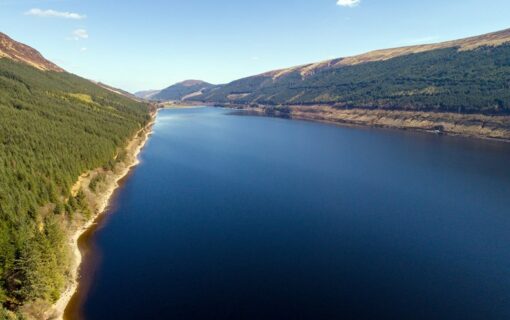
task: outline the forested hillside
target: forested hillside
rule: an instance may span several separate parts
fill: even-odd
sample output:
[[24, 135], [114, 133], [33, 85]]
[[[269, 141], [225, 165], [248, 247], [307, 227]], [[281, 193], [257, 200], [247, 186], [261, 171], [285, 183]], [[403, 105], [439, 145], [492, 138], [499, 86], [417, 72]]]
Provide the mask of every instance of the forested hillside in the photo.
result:
[[320, 104], [333, 106], [337, 108], [361, 108], [395, 110], [436, 111], [470, 113], [503, 114], [510, 114], [510, 33], [509, 29], [497, 33], [434, 45], [411, 47], [383, 50], [354, 57], [339, 59], [271, 72], [235, 81], [226, 85], [214, 87], [206, 90], [200, 95], [189, 97], [188, 100], [229, 104], [296, 105], [311, 105]]
[[[132, 100], [96, 85], [89, 81], [65, 72], [44, 71], [6, 58], [0, 58], [0, 305], [12, 310], [29, 301], [55, 301], [61, 293], [67, 281], [69, 264], [68, 239], [66, 228], [77, 214], [88, 215], [81, 192], [74, 195], [70, 193], [71, 187], [82, 172], [98, 167], [111, 167], [114, 163], [114, 157], [120, 148], [150, 119], [146, 105]], [[0, 319], [5, 311], [0, 307]]]

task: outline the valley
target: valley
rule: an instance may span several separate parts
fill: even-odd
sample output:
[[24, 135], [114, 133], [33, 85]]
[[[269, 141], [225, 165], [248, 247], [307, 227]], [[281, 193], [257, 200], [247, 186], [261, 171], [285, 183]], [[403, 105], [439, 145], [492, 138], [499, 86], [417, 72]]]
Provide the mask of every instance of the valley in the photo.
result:
[[238, 109], [257, 114], [349, 124], [376, 126], [434, 132], [472, 137], [508, 140], [510, 117], [510, 29], [489, 34], [435, 44], [380, 50], [357, 56], [337, 59], [269, 72], [220, 85], [212, 85], [199, 81], [198, 87], [188, 86], [186, 91], [182, 91], [182, 83], [163, 90], [174, 95], [153, 95], [148, 100], [171, 101], [176, 104], [206, 104]]

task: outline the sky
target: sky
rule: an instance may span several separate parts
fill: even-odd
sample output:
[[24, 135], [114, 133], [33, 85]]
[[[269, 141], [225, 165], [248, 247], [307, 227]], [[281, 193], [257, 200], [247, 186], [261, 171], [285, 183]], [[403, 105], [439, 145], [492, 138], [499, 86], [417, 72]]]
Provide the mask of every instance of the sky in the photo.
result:
[[229, 0], [0, 0], [0, 31], [39, 50], [45, 57], [72, 73], [133, 92], [148, 89], [160, 89], [185, 79], [198, 79], [218, 84], [271, 70], [357, 54], [377, 49], [450, 40], [510, 28], [510, 0], [257, 0], [253, 1]]

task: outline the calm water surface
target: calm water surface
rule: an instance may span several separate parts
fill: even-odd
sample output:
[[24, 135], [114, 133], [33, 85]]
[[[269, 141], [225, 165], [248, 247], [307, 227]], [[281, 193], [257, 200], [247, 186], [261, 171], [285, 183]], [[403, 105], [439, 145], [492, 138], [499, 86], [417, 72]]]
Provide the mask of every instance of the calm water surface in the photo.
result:
[[99, 258], [82, 310], [86, 319], [471, 319], [510, 319], [510, 145], [498, 143], [376, 129], [347, 128], [314, 123], [270, 118], [229, 115], [227, 110], [204, 108], [161, 111], [152, 137], [141, 155], [142, 164], [136, 168], [119, 193], [115, 205], [103, 226], [91, 237]]

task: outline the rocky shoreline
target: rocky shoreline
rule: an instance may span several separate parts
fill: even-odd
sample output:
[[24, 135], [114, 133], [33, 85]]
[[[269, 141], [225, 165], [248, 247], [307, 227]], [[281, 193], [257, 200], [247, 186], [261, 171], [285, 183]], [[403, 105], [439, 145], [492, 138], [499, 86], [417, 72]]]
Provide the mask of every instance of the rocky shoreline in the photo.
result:
[[252, 114], [304, 120], [317, 121], [345, 125], [368, 126], [427, 132], [438, 134], [461, 136], [473, 138], [486, 139], [510, 142], [510, 116], [497, 116], [477, 114], [466, 114], [435, 112], [428, 112], [358, 109], [339, 109], [329, 106], [254, 106], [232, 105], [220, 105], [224, 107], [229, 108]]

